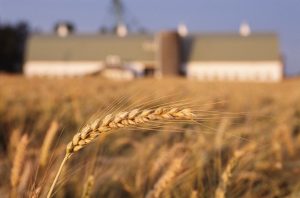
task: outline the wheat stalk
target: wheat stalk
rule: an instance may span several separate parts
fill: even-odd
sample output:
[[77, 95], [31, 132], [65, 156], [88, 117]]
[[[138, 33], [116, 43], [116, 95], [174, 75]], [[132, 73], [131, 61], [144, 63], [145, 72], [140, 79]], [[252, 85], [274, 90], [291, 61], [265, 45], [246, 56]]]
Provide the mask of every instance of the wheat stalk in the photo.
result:
[[182, 169], [183, 165], [182, 165], [184, 157], [179, 157], [181, 158], [175, 158], [167, 170], [163, 175], [156, 183], [154, 186], [153, 190], [152, 190], [147, 194], [146, 198], [158, 198], [163, 192], [170, 184], [175, 177], [179, 174]]
[[233, 170], [237, 165], [240, 159], [248, 152], [252, 150], [256, 147], [256, 144], [254, 143], [250, 143], [252, 144], [247, 145], [241, 149], [235, 151], [232, 158], [230, 159], [223, 172], [221, 176], [221, 180], [215, 192], [215, 197], [218, 198], [225, 198], [227, 187], [230, 183], [230, 180], [232, 176], [232, 172]]
[[94, 183], [95, 179], [93, 175], [90, 175], [88, 178], [87, 182], [85, 184], [83, 192], [81, 197], [84, 198], [89, 198], [91, 196], [92, 190]]
[[25, 164], [23, 169], [22, 174], [19, 181], [18, 192], [22, 194], [25, 194], [27, 186], [28, 186], [30, 178], [32, 174], [33, 166], [32, 168], [32, 163], [28, 160]]
[[39, 198], [40, 196], [41, 191], [41, 187], [39, 187], [33, 190], [32, 191], [31, 193], [30, 191], [29, 197], [32, 198]]
[[50, 149], [53, 141], [58, 130], [58, 123], [55, 121], [53, 121], [50, 126], [47, 132], [42, 145], [41, 149], [39, 162], [41, 167], [44, 167], [47, 163], [48, 158]]
[[47, 198], [50, 198], [55, 185], [62, 169], [67, 160], [75, 153], [86, 146], [93, 141], [103, 132], [108, 132], [116, 129], [128, 127], [134, 127], [151, 121], [168, 120], [192, 120], [196, 115], [192, 113], [190, 109], [185, 108], [160, 107], [153, 109], [143, 109], [145, 110], [136, 109], [126, 112], [121, 112], [117, 114], [110, 114], [106, 116], [103, 120], [99, 118], [95, 120], [92, 124], [87, 124], [81, 131], [74, 135], [72, 139], [68, 144], [66, 150], [66, 154], [59, 168], [55, 178], [52, 184], [48, 193]]
[[181, 143], [176, 143], [170, 150], [162, 151], [161, 153], [155, 161], [155, 162], [151, 168], [149, 172], [150, 172], [149, 174], [151, 177], [152, 178], [156, 177], [161, 170], [169, 164], [176, 154], [178, 155], [178, 153], [183, 152], [181, 151], [185, 148], [183, 144]]
[[12, 189], [12, 197], [16, 196], [16, 190], [18, 186], [20, 179], [20, 174], [22, 171], [23, 164], [26, 154], [26, 148], [29, 142], [27, 134], [26, 134], [24, 135], [23, 135], [18, 145], [17, 146], [15, 155], [11, 172], [11, 176], [10, 178]]
[[13, 160], [13, 156], [15, 156], [16, 149], [19, 144], [21, 137], [21, 131], [18, 129], [14, 129], [11, 134], [9, 140], [9, 156], [10, 160]]

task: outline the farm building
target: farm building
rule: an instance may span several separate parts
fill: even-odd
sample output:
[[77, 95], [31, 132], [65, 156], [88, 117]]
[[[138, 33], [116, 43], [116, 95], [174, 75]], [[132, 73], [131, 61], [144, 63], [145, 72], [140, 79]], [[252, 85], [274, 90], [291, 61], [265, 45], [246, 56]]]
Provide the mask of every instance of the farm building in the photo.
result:
[[[126, 39], [121, 38], [114, 35], [70, 35], [65, 37], [61, 37], [56, 35], [32, 35], [28, 40], [26, 56], [26, 63], [24, 67], [24, 71], [25, 75], [32, 76], [36, 75], [41, 76], [81, 76], [100, 72], [104, 68], [114, 68], [121, 65], [125, 65], [135, 71], [135, 73], [140, 73], [149, 67], [153, 67], [155, 58], [153, 47], [153, 39], [151, 36], [143, 35], [134, 35], [126, 37]], [[128, 74], [123, 74], [127, 77], [128, 77]], [[123, 70], [118, 70], [119, 72]]]
[[206, 80], [237, 81], [253, 81], [274, 82], [279, 81], [283, 78], [284, 74], [283, 64], [281, 58], [278, 39], [276, 34], [255, 33], [250, 35], [232, 34], [195, 34], [181, 35], [176, 32], [163, 32], [154, 35], [140, 34], [134, 34], [123, 37], [119, 37], [111, 34], [105, 35], [78, 35], [74, 34], [61, 37], [58, 35], [33, 35], [29, 38], [26, 53], [26, 63], [24, 67], [25, 75], [31, 76], [35, 75], [50, 76], [48, 75], [61, 76], [79, 76], [97, 73], [102, 73], [112, 78], [131, 79], [151, 74], [155, 76], [177, 75], [184, 74], [190, 79]]
[[214, 80], [247, 81], [253, 81], [274, 82], [282, 80], [284, 71], [283, 70], [283, 64], [281, 58], [277, 36], [274, 34], [252, 34], [248, 36], [241, 36], [238, 34], [204, 34], [188, 38], [187, 37], [185, 53], [186, 51], [184, 66], [186, 70], [187, 77], [202, 80]]

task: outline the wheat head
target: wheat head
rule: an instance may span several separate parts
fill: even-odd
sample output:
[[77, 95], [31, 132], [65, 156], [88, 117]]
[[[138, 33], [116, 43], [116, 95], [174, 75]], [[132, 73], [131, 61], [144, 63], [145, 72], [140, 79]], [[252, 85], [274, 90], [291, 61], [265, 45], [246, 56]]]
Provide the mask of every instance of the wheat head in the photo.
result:
[[115, 115], [111, 114], [107, 115], [103, 120], [97, 119], [91, 124], [86, 125], [81, 131], [74, 136], [71, 142], [67, 146], [66, 152], [68, 156], [76, 152], [84, 147], [98, 137], [101, 132], [107, 132], [112, 130], [126, 127], [135, 126], [151, 121], [161, 120], [190, 119], [194, 118], [195, 115], [192, 113], [190, 109], [184, 108], [183, 109], [177, 108], [166, 108], [168, 107], [162, 108], [153, 109], [147, 109], [141, 110], [137, 109], [127, 112], [121, 112]]
[[89, 175], [89, 176], [86, 183], [85, 183], [83, 192], [81, 197], [83, 198], [87, 198], [91, 197], [93, 187], [94, 183], [94, 179], [95, 180], [93, 175]]
[[140, 125], [149, 122], [153, 121], [176, 120], [191, 120], [196, 117], [189, 108], [165, 107], [160, 107], [153, 109], [142, 109], [144, 110], [137, 109], [131, 110], [133, 111], [122, 112], [115, 114], [110, 114], [106, 116], [103, 120], [99, 118], [95, 120], [92, 124], [88, 124], [84, 127], [78, 133], [74, 135], [72, 139], [68, 144], [66, 150], [66, 154], [60, 166], [52, 184], [48, 193], [47, 198], [50, 198], [55, 185], [62, 170], [64, 165], [71, 155], [83, 148], [93, 141], [103, 132], [108, 132], [117, 129], [128, 127], [132, 127]]
[[29, 142], [29, 140], [27, 134], [23, 135], [18, 145], [17, 146], [15, 155], [11, 172], [11, 176], [10, 178], [12, 189], [12, 193], [11, 197], [15, 197], [16, 196], [16, 192], [20, 179], [20, 177], [24, 164], [23, 164], [25, 159], [26, 153], [26, 148]]
[[246, 153], [251, 151], [256, 148], [256, 144], [254, 143], [249, 143], [251, 144], [247, 145], [240, 149], [235, 151], [232, 158], [230, 159], [223, 172], [220, 179], [220, 182], [215, 192], [215, 197], [218, 198], [225, 198], [227, 187], [230, 183], [230, 180], [232, 176], [232, 172], [233, 170], [237, 165], [240, 160]]
[[155, 184], [153, 190], [152, 190], [147, 194], [146, 198], [159, 198], [162, 194], [165, 189], [168, 188], [168, 187], [175, 178], [181, 171], [183, 167], [183, 163], [184, 157], [178, 157], [173, 160], [171, 164], [166, 171], [162, 176]]
[[51, 146], [58, 130], [59, 125], [58, 124], [56, 121], [53, 121], [50, 126], [48, 130], [44, 139], [44, 141], [41, 148], [39, 163], [40, 163], [40, 166], [44, 167], [47, 163]]

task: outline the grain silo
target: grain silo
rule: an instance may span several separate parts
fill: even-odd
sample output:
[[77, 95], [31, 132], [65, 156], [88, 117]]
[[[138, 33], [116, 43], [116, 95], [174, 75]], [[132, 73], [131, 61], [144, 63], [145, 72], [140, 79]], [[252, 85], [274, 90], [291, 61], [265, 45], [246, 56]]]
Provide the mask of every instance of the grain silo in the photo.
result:
[[182, 60], [181, 59], [181, 38], [178, 34], [177, 32], [162, 32], [158, 34], [157, 42], [158, 40], [158, 52], [157, 57], [159, 72], [158, 70], [158, 75], [167, 76], [175, 76], [179, 75]]

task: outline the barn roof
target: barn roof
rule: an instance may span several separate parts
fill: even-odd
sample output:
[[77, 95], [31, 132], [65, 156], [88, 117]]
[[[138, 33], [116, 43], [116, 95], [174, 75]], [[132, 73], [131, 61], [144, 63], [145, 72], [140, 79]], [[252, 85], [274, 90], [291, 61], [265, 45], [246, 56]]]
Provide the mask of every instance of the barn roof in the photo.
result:
[[277, 35], [272, 33], [256, 33], [246, 37], [243, 37], [238, 34], [229, 34], [204, 34], [192, 35], [186, 38], [183, 43], [184, 47], [184, 57], [185, 61], [264, 61], [279, 60], [280, 56], [279, 45]]
[[153, 61], [155, 56], [151, 46], [153, 42], [153, 36], [149, 35], [134, 35], [122, 38], [112, 35], [102, 35], [71, 35], [67, 37], [59, 37], [55, 35], [32, 35], [29, 39], [27, 45], [26, 57], [27, 61], [67, 61], [65, 60], [74, 61], [98, 61], [105, 60], [110, 55], [119, 55], [122, 60], [129, 61]]
[[[107, 56], [112, 55], [119, 55], [123, 61], [155, 61], [156, 56], [155, 53], [154, 36], [142, 34], [132, 35], [122, 38], [112, 35], [92, 35], [86, 34], [84, 35], [71, 35], [67, 37], [59, 37], [55, 35], [32, 35], [29, 39], [27, 43], [26, 57], [27, 61], [99, 61], [106, 60]], [[247, 37], [243, 37], [238, 34], [229, 33], [223, 34], [215, 34], [200, 33], [202, 34], [191, 35], [184, 38], [182, 43], [183, 61], [264, 61], [279, 60], [280, 56], [279, 45], [277, 35], [272, 33], [254, 33]]]

